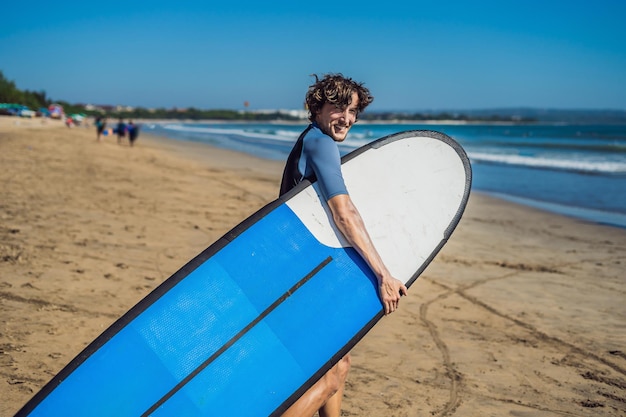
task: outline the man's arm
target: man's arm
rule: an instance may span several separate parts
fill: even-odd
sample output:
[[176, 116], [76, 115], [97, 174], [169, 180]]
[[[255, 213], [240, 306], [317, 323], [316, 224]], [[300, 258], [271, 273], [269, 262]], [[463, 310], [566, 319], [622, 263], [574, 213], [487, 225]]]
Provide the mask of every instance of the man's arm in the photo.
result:
[[384, 264], [373, 244], [362, 219], [357, 209], [348, 194], [340, 194], [329, 199], [328, 203], [335, 223], [348, 241], [357, 251], [368, 264], [378, 279], [379, 291], [379, 295], [384, 307], [385, 314], [389, 314], [397, 309], [401, 295], [407, 295], [407, 288], [402, 282], [394, 278]]

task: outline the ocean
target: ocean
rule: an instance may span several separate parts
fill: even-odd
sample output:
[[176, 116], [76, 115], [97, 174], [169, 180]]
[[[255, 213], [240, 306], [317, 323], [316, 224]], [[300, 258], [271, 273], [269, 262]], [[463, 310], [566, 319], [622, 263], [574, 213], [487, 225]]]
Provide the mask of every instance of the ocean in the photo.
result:
[[[626, 125], [525, 124], [517, 125], [485, 124], [382, 124], [356, 123], [340, 147], [340, 151], [345, 154], [369, 142], [384, 136], [408, 130], [435, 130], [446, 134], [461, 144], [469, 156], [473, 171], [472, 190], [489, 194], [517, 203], [594, 222], [626, 228]], [[297, 137], [306, 125], [266, 123], [250, 124], [225, 124], [164, 122], [152, 124], [147, 123], [142, 128], [144, 132], [179, 140], [193, 141], [242, 152], [271, 160], [284, 161]]]

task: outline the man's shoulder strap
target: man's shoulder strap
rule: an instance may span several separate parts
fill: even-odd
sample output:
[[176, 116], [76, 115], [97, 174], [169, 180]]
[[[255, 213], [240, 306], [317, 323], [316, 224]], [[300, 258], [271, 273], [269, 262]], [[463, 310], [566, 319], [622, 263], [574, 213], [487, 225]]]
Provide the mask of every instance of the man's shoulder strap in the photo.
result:
[[310, 124], [300, 135], [296, 142], [287, 159], [281, 182], [280, 193], [281, 196], [290, 190], [303, 180], [303, 175], [298, 168], [299, 161], [302, 153], [303, 143], [303, 139], [313, 126]]

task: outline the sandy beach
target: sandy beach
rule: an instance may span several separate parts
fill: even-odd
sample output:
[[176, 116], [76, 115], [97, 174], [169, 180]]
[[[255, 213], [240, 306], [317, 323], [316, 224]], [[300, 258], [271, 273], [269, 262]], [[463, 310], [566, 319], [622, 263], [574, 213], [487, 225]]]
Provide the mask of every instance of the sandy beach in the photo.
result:
[[[626, 230], [593, 224], [535, 210], [474, 193], [460, 224], [447, 245], [409, 291], [398, 312], [382, 320], [352, 351], [352, 369], [348, 379], [343, 416], [625, 416], [626, 408]], [[37, 391], [107, 327], [194, 256], [240, 222], [277, 196], [282, 164], [214, 148], [141, 135], [134, 148], [109, 137], [97, 143], [95, 128], [66, 128], [61, 122], [0, 118], [0, 417], [15, 414]]]

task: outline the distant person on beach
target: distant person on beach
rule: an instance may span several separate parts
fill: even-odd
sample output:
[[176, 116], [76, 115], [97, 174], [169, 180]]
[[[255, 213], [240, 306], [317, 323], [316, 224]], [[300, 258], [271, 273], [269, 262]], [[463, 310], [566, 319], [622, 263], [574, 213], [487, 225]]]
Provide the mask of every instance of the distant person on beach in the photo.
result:
[[127, 128], [129, 140], [129, 143], [131, 147], [134, 145], [135, 140], [136, 140], [139, 133], [139, 126], [134, 124], [132, 121], [129, 121]]
[[[383, 262], [372, 242], [359, 213], [352, 201], [343, 180], [338, 143], [344, 141], [350, 129], [357, 120], [358, 116], [373, 100], [368, 88], [340, 74], [327, 74], [321, 80], [315, 75], [316, 82], [310, 86], [306, 95], [306, 101], [310, 114], [309, 118], [311, 123], [299, 137], [287, 160], [281, 183], [280, 194], [285, 194], [303, 180], [316, 177], [323, 198], [330, 209], [335, 224], [348, 241], [367, 263], [378, 280], [378, 291], [386, 315], [397, 310], [401, 295], [406, 295], [407, 289], [403, 283], [393, 277]], [[339, 417], [341, 413], [341, 404], [345, 383], [350, 366], [350, 358], [347, 354], [284, 413], [282, 417], [309, 417], [318, 412], [320, 417]]]
[[125, 137], [126, 131], [126, 125], [123, 120], [123, 119], [120, 118], [117, 125], [116, 130], [118, 140], [118, 144], [121, 143], [121, 139]]
[[102, 133], [103, 133], [106, 126], [106, 119], [101, 117], [97, 117], [95, 122], [97, 133], [97, 140], [100, 141]]

